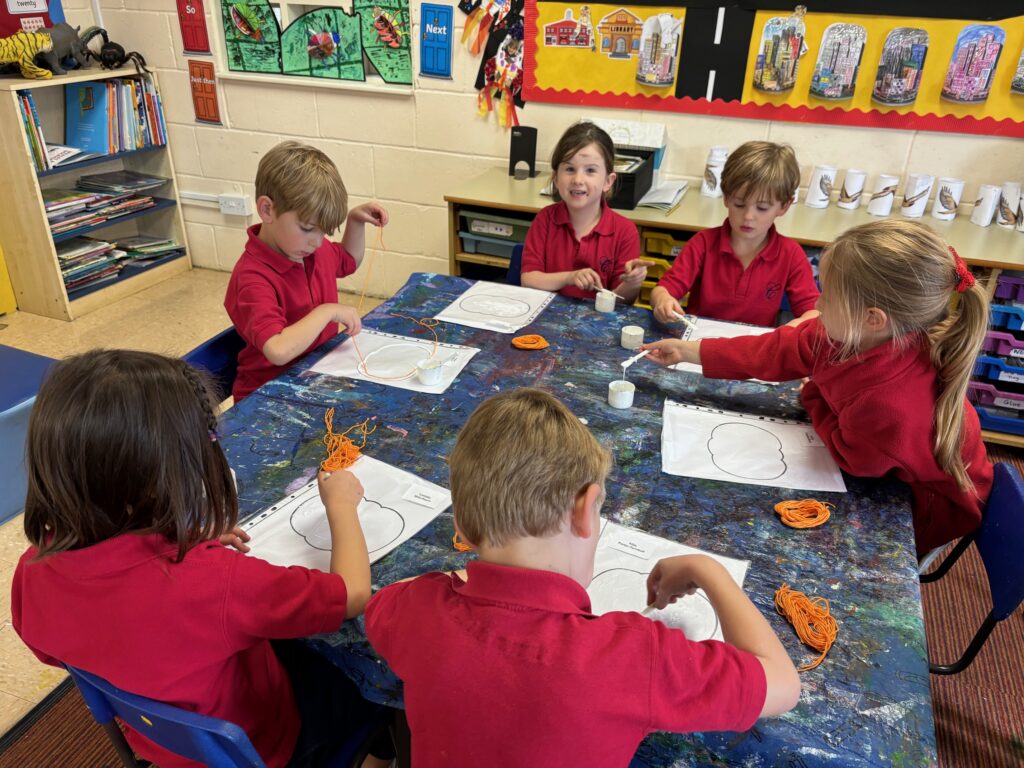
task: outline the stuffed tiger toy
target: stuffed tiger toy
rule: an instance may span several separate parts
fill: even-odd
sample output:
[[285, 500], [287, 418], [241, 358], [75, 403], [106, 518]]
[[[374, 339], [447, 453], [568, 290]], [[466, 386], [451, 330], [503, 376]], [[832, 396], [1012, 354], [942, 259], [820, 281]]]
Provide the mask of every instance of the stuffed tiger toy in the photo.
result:
[[52, 78], [53, 73], [48, 70], [36, 65], [34, 61], [36, 55], [41, 52], [47, 52], [53, 50], [53, 43], [50, 35], [46, 33], [34, 32], [27, 32], [22, 30], [6, 38], [0, 38], [0, 64], [13, 63], [18, 65], [23, 77], [47, 79]]

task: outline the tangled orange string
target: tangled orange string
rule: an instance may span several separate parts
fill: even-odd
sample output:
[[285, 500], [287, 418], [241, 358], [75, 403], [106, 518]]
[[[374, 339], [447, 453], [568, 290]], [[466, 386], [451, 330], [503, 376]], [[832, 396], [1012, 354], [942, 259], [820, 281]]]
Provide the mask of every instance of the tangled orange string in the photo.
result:
[[[370, 418], [353, 425], [342, 433], [338, 434], [333, 431], [333, 424], [334, 408], [329, 408], [325, 413], [325, 420], [326, 432], [323, 439], [328, 455], [321, 463], [321, 470], [330, 472], [348, 468], [360, 457], [362, 448], [366, 445], [368, 435], [376, 430], [376, 425], [370, 426]], [[358, 446], [347, 434], [354, 430], [363, 437]]]
[[775, 512], [780, 516], [782, 522], [786, 525], [793, 528], [808, 528], [820, 526], [830, 518], [830, 509], [834, 508], [832, 504], [814, 499], [806, 499], [802, 500], [788, 500], [777, 503], [774, 507]]
[[784, 583], [777, 591], [775, 595], [776, 610], [792, 624], [801, 642], [822, 653], [813, 663], [799, 667], [798, 672], [809, 671], [821, 664], [837, 637], [839, 625], [831, 614], [828, 600], [820, 597], [809, 598], [803, 593], [791, 589]]

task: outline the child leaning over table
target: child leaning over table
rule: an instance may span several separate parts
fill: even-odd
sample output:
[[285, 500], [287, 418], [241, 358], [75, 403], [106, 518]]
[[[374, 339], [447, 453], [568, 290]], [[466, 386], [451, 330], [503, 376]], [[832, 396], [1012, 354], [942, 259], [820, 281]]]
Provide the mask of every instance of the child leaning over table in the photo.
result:
[[689, 293], [687, 309], [691, 314], [763, 326], [774, 326], [784, 297], [788, 295], [794, 317], [793, 326], [817, 315], [815, 304], [819, 293], [806, 254], [797, 242], [778, 233], [773, 222], [789, 209], [799, 183], [800, 172], [792, 147], [764, 141], [752, 141], [743, 144], [729, 156], [722, 173], [721, 184], [728, 216], [721, 226], [703, 230], [693, 236], [651, 293], [651, 303], [656, 319], [663, 323], [671, 323], [684, 313], [678, 301]]
[[522, 388], [487, 399], [468, 419], [449, 458], [456, 528], [480, 555], [468, 565], [467, 581], [454, 574], [433, 573], [386, 587], [372, 597], [365, 614], [368, 640], [403, 681], [406, 711], [412, 735], [413, 763], [418, 768], [456, 764], [480, 766], [616, 766], [626, 766], [643, 738], [654, 731], [746, 730], [760, 717], [781, 714], [794, 706], [801, 690], [797, 673], [772, 628], [720, 564], [703, 554], [662, 559], [650, 574], [647, 594], [635, 595], [638, 607], [651, 602], [660, 608], [701, 587], [720, 616], [725, 641], [690, 642], [682, 632], [631, 611], [594, 616], [586, 589], [592, 578], [610, 456], [563, 403], [543, 391]]
[[[272, 148], [260, 161], [255, 182], [256, 209], [262, 223], [249, 227], [246, 248], [233, 270], [224, 303], [231, 320], [247, 344], [239, 354], [237, 377], [232, 392], [236, 402], [284, 371], [293, 360], [323, 344], [337, 333], [340, 322], [352, 336], [362, 328], [356, 309], [338, 304], [337, 279], [354, 273], [365, 255], [365, 224], [382, 227], [388, 223], [388, 211], [373, 201], [347, 211], [348, 195], [334, 163], [319, 149], [293, 141], [285, 141]], [[324, 238], [335, 231], [347, 221], [340, 245]]]

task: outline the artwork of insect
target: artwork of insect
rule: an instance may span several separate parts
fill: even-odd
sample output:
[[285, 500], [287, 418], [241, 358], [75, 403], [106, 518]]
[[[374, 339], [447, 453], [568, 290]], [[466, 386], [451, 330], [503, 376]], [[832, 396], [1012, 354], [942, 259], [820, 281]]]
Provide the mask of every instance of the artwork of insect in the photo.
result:
[[242, 35], [252, 38], [255, 42], [261, 42], [263, 35], [262, 30], [264, 22], [252, 7], [245, 3], [235, 3], [230, 6], [230, 16], [235, 26]]
[[408, 33], [403, 27], [403, 22], [392, 13], [376, 5], [372, 11], [374, 20], [373, 24], [381, 41], [392, 48], [400, 48], [402, 40]]

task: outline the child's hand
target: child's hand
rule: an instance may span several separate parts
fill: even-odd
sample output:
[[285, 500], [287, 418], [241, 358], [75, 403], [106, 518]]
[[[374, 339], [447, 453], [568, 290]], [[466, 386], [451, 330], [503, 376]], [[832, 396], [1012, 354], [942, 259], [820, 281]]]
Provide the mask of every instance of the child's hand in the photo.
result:
[[701, 587], [700, 574], [706, 555], [682, 555], [663, 559], [659, 561], [649, 575], [647, 582], [647, 605], [653, 605], [660, 610], [677, 601], [680, 597], [692, 594]]
[[220, 543], [225, 546], [230, 546], [243, 553], [250, 552], [250, 547], [245, 543], [251, 540], [250, 535], [239, 527], [235, 526], [230, 532], [221, 535], [219, 538]]
[[687, 341], [672, 339], [669, 339], [640, 345], [640, 351], [650, 350], [649, 359], [661, 365], [668, 366], [683, 362], [700, 364], [700, 351], [699, 341]]
[[597, 291], [603, 287], [600, 275], [594, 270], [590, 268], [583, 268], [569, 273], [569, 279], [571, 284], [582, 290]]
[[343, 513], [350, 511], [354, 513], [363, 498], [364, 490], [362, 484], [354, 474], [347, 470], [338, 470], [333, 472], [327, 472], [321, 471], [318, 475], [318, 488], [320, 497], [326, 509], [329, 521], [334, 514]]
[[350, 210], [348, 214], [348, 221], [363, 224], [372, 224], [379, 227], [387, 225], [389, 218], [387, 210], [377, 202], [372, 201], [355, 207]]
[[653, 266], [653, 262], [646, 261], [641, 259], [629, 260], [625, 265], [625, 271], [621, 277], [619, 285], [630, 291], [639, 290], [643, 282], [647, 276], [647, 267]]
[[655, 318], [662, 323], [666, 324], [674, 322], [678, 319], [675, 316], [676, 312], [680, 315], [685, 314], [681, 306], [678, 301], [666, 292], [654, 303], [652, 308]]
[[333, 307], [332, 322], [343, 324], [349, 336], [353, 336], [359, 333], [361, 329], [361, 319], [356, 309], [349, 306], [339, 304], [329, 305]]

